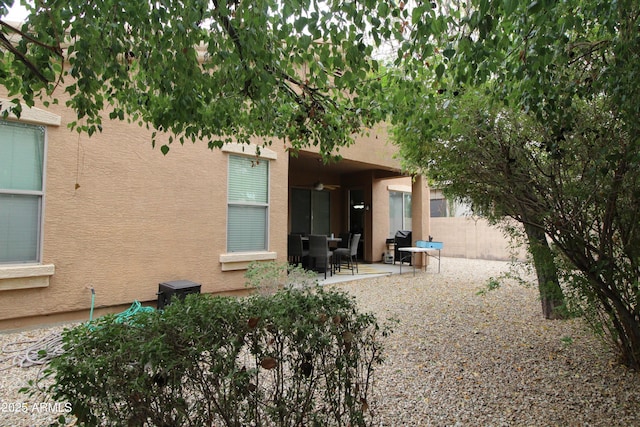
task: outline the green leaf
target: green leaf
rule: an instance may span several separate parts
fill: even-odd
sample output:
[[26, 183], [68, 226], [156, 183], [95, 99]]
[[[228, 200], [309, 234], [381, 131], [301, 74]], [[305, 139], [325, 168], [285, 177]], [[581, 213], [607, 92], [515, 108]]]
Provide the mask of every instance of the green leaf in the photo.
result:
[[384, 17], [388, 16], [390, 9], [388, 3], [383, 1], [378, 3], [377, 11], [379, 16]]
[[451, 48], [448, 48], [443, 51], [443, 56], [450, 60], [451, 59], [452, 59], [456, 52], [455, 50]]
[[307, 25], [308, 23], [308, 21], [306, 17], [301, 17], [295, 21], [294, 24], [294, 28], [295, 28], [297, 32], [302, 33], [302, 32]]
[[537, 0], [533, 0], [527, 7], [528, 13], [533, 14], [537, 13], [541, 10], [543, 5], [541, 1]]
[[504, 12], [507, 17], [513, 13], [516, 9], [520, 0], [503, 0]]
[[412, 24], [417, 24], [423, 21], [423, 20], [427, 20], [428, 21], [425, 16], [428, 12], [430, 9], [430, 5], [429, 7], [422, 5], [418, 6], [416, 6], [412, 11]]

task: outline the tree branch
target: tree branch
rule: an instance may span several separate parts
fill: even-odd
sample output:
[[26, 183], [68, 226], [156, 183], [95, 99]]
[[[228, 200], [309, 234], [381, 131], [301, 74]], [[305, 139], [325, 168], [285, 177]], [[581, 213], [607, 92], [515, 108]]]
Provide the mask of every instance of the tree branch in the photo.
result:
[[[51, 83], [51, 81], [45, 76], [42, 73], [32, 61], [28, 57], [18, 50], [16, 48], [12, 42], [6, 37], [4, 33], [0, 33], [0, 43], [6, 50], [10, 52], [21, 62], [40, 80], [44, 83]], [[63, 57], [62, 53], [62, 49], [59, 45], [57, 46], [48, 45], [41, 42], [2, 20], [0, 20], [0, 25], [1, 27], [17, 34], [27, 41], [44, 48], [52, 52], [61, 58]]]
[[34, 44], [44, 48], [54, 53], [61, 58], [63, 57], [62, 49], [58, 43], [58, 46], [54, 46], [43, 43], [36, 39], [35, 39], [28, 34], [0, 19], [0, 26], [9, 30], [19, 35], [23, 38]]

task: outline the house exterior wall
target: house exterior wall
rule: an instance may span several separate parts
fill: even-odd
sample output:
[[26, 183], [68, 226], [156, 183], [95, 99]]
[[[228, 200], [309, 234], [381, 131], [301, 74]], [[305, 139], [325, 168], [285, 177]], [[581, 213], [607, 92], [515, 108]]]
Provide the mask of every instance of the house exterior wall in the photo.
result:
[[397, 149], [390, 140], [388, 134], [388, 124], [380, 124], [368, 130], [363, 134], [358, 136], [356, 143], [346, 147], [341, 147], [339, 152], [344, 158], [351, 159], [355, 159], [360, 162], [401, 170], [400, 162], [397, 158]]
[[[226, 249], [227, 187], [228, 156], [240, 152], [237, 147], [209, 150], [204, 143], [173, 144], [167, 156], [151, 146], [151, 133], [139, 125], [105, 121], [102, 133], [89, 136], [69, 131], [66, 124], [75, 119], [73, 112], [58, 105], [46, 110], [41, 106], [24, 115], [23, 120], [47, 124], [47, 152], [41, 265], [0, 265], [0, 330], [71, 319], [86, 320], [91, 303], [91, 288], [95, 290], [96, 315], [122, 311], [135, 300], [152, 305], [157, 299], [158, 283], [183, 279], [201, 284], [204, 293], [237, 294], [246, 292], [244, 274], [250, 260], [273, 260], [285, 263], [289, 222], [289, 155], [282, 143], [263, 150], [270, 161], [268, 251], [247, 254], [227, 254]], [[364, 262], [380, 262], [386, 249], [385, 240], [396, 232], [389, 227], [389, 190], [401, 188], [412, 193], [412, 221], [415, 241], [433, 236], [435, 240], [444, 242], [443, 256], [491, 259], [510, 259], [509, 241], [485, 221], [466, 218], [429, 218], [429, 189], [425, 179], [402, 176], [395, 148], [388, 140], [385, 126], [380, 126], [339, 152], [343, 157], [373, 167], [342, 175], [335, 183], [336, 175], [328, 168], [325, 174], [307, 177], [341, 186], [331, 193], [331, 231], [337, 234], [348, 229], [348, 189], [363, 189], [366, 203]], [[375, 175], [378, 170], [394, 170], [394, 178]], [[165, 142], [159, 137], [158, 147]]]
[[412, 237], [414, 244], [418, 240], [428, 240], [430, 233], [430, 217], [429, 213], [430, 197], [430, 190], [426, 179], [421, 176], [416, 176], [412, 182]]
[[92, 300], [89, 288], [95, 289], [95, 307], [112, 307], [115, 312], [137, 300], [147, 304], [155, 302], [159, 283], [179, 279], [191, 280], [202, 285], [202, 292], [219, 293], [244, 292], [244, 270], [240, 269], [252, 259], [269, 259], [286, 262], [288, 156], [283, 147], [268, 150], [275, 159], [270, 160], [269, 247], [267, 253], [242, 256], [226, 254], [227, 178], [228, 150], [208, 150], [205, 143], [174, 145], [166, 156], [151, 147], [151, 134], [144, 127], [120, 122], [104, 122], [102, 133], [89, 136], [69, 131], [66, 126], [74, 117], [72, 112], [61, 106], [46, 110], [60, 117], [61, 126], [48, 126], [43, 231], [42, 264], [53, 269], [47, 283], [30, 284], [35, 280], [27, 273], [12, 273], [16, 268], [25, 272], [26, 266], [0, 265], [0, 329], [85, 316]]
[[[87, 320], [91, 304], [91, 289], [95, 290], [95, 315], [124, 311], [134, 300], [153, 306], [157, 300], [158, 283], [175, 280], [189, 280], [201, 284], [203, 293], [241, 294], [246, 292], [244, 274], [250, 260], [286, 261], [288, 223], [289, 157], [284, 144], [274, 144], [263, 152], [270, 161], [268, 251], [248, 253], [226, 253], [227, 184], [228, 156], [239, 152], [236, 147], [209, 150], [205, 143], [172, 144], [167, 156], [151, 146], [151, 132], [139, 125], [104, 120], [102, 133], [90, 136], [69, 131], [66, 125], [75, 119], [74, 113], [64, 107], [62, 103], [45, 109], [41, 104], [24, 116], [34, 117], [34, 122], [47, 124], [47, 149], [43, 221], [42, 259], [39, 265], [0, 265], [0, 329], [12, 329], [29, 325], [71, 320]], [[366, 261], [379, 261], [389, 229], [387, 180], [376, 177], [372, 171], [362, 171], [344, 177], [341, 190], [332, 192], [332, 228], [337, 233], [347, 228], [348, 188], [363, 188], [369, 208], [366, 227], [370, 242], [365, 251]], [[395, 149], [387, 140], [385, 127], [378, 127], [351, 146], [340, 149], [343, 157], [400, 173], [399, 163], [394, 157]], [[411, 178], [398, 178], [408, 186]], [[167, 142], [159, 136], [157, 147]], [[423, 211], [428, 215], [428, 200]]]

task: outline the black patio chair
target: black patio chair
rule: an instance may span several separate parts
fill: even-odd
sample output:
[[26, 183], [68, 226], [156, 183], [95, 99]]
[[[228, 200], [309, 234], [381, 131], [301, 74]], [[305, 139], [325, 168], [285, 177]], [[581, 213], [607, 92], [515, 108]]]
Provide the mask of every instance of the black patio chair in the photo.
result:
[[358, 271], [357, 254], [359, 241], [362, 234], [353, 234], [349, 243], [349, 247], [345, 248], [339, 248], [334, 250], [333, 253], [334, 261], [338, 270], [341, 271], [342, 263], [343, 260], [346, 259], [346, 268], [351, 270], [353, 275]]
[[309, 251], [303, 249], [303, 245], [302, 236], [299, 234], [289, 234], [288, 237], [288, 260], [291, 265], [305, 265], [305, 258], [307, 258], [309, 254]]
[[309, 255], [310, 267], [315, 270], [321, 268], [324, 273], [325, 280], [327, 276], [327, 269], [332, 276], [332, 266], [333, 252], [328, 247], [328, 240], [326, 235], [309, 235]]

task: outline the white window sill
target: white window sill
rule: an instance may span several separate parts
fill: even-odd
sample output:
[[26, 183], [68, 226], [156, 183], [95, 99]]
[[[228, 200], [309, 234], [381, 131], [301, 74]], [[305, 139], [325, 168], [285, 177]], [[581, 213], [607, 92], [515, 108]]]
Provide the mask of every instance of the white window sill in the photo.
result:
[[222, 271], [227, 271], [246, 270], [249, 264], [254, 261], [274, 261], [277, 257], [277, 252], [242, 252], [240, 253], [228, 253], [220, 255], [219, 260], [222, 266]]
[[52, 264], [43, 265], [37, 264], [27, 264], [23, 265], [0, 265], [0, 291], [48, 287], [50, 277], [55, 273], [55, 266]]

